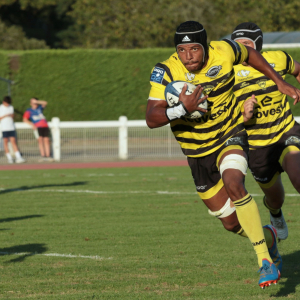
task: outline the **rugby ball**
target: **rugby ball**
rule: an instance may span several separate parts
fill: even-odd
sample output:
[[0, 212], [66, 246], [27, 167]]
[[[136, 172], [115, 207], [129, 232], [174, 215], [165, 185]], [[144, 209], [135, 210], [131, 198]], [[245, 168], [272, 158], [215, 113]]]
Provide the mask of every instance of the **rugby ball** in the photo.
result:
[[[169, 106], [170, 107], [171, 107], [177, 104], [179, 100], [179, 96], [183, 89], [185, 82], [187, 85], [186, 95], [191, 95], [194, 91], [196, 87], [196, 86], [190, 83], [183, 81], [172, 81], [166, 86], [165, 91], [165, 98]], [[195, 111], [191, 113], [184, 116], [191, 119], [193, 119], [201, 118], [205, 113], [200, 111], [199, 111]], [[200, 103], [198, 107], [205, 109], [207, 109], [207, 100], [206, 100], [201, 103]], [[202, 93], [199, 98], [206, 96]]]

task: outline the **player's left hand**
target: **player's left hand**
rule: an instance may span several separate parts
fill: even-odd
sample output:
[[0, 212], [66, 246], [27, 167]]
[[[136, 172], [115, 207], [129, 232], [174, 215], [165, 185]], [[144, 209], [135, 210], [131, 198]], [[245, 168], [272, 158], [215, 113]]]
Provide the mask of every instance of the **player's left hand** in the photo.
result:
[[293, 104], [296, 105], [296, 103], [300, 102], [300, 90], [293, 86], [283, 81], [282, 83], [278, 84], [278, 90], [282, 93], [287, 95], [294, 99], [294, 100]]
[[257, 104], [257, 99], [256, 101], [255, 96], [254, 94], [250, 97], [252, 98], [247, 99], [244, 104], [244, 112], [242, 113], [244, 117], [244, 122], [246, 122], [252, 118], [254, 110], [255, 104]]

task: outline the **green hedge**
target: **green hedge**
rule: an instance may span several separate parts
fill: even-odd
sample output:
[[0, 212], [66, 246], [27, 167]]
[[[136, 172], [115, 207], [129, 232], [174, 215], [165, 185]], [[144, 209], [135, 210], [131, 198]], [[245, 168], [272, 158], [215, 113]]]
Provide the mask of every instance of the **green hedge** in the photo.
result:
[[62, 120], [117, 120], [121, 115], [125, 115], [130, 119], [144, 119], [147, 100], [150, 88], [149, 78], [151, 70], [156, 63], [162, 61], [172, 53], [173, 49], [149, 49], [145, 50], [45, 50], [27, 51], [16, 53], [19, 57], [19, 69], [14, 71], [13, 78], [16, 82], [12, 89], [14, 105], [19, 111], [24, 111], [28, 106], [31, 97], [47, 100], [49, 104], [45, 112], [47, 119], [57, 116]]
[[[16, 119], [20, 121], [23, 113], [29, 106], [29, 98], [34, 97], [46, 100], [50, 103], [45, 111], [47, 119], [57, 116], [63, 121], [80, 120], [117, 120], [121, 115], [125, 115], [130, 119], [144, 119], [148, 95], [150, 88], [149, 79], [151, 70], [156, 63], [164, 60], [173, 54], [174, 48], [166, 49], [118, 50], [40, 50], [9, 52], [0, 52], [0, 76], [16, 81], [12, 88], [12, 95], [15, 109], [18, 113]], [[287, 49], [286, 52], [290, 53], [296, 60], [300, 61], [300, 49]], [[291, 107], [295, 115], [300, 115], [300, 104]], [[7, 89], [4, 83], [0, 81], [0, 90], [5, 96]], [[289, 75], [287, 81], [296, 84], [295, 79]]]

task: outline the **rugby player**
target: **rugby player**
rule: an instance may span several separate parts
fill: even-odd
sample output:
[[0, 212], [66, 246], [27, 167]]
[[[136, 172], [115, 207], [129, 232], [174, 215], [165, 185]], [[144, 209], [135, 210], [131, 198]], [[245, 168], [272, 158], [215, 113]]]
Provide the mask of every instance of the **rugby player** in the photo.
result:
[[[270, 217], [271, 223], [277, 230], [278, 238], [283, 240], [288, 237], [288, 228], [281, 210], [284, 200], [284, 189], [282, 183], [280, 174], [284, 171], [287, 173], [291, 182], [297, 191], [300, 192], [300, 126], [294, 119], [286, 95], [280, 91], [275, 83], [270, 79], [244, 62], [243, 64], [234, 66], [235, 74], [235, 83], [233, 90], [239, 102], [243, 104], [243, 114], [250, 148], [249, 155], [249, 166], [254, 178], [261, 188], [264, 193], [263, 202], [270, 212]], [[292, 74], [300, 83], [300, 64], [284, 51], [266, 51], [261, 54], [277, 73], [285, 79], [286, 74]], [[256, 24], [249, 22], [238, 24], [231, 36], [232, 39], [247, 46], [255, 49], [260, 52], [263, 44], [263, 34], [260, 28]]]
[[[232, 90], [235, 81], [233, 66], [245, 62], [261, 72], [275, 82], [282, 93], [287, 94], [294, 98], [297, 103], [300, 99], [300, 91], [284, 81], [255, 49], [251, 48], [230, 40], [217, 41], [207, 44], [206, 31], [200, 23], [193, 21], [187, 21], [178, 26], [174, 39], [176, 51], [170, 58], [154, 67], [150, 78], [151, 88], [147, 105], [146, 118], [147, 123], [150, 128], [156, 128], [171, 123], [171, 128], [184, 153], [187, 157], [198, 193], [212, 214], [219, 218], [227, 230], [235, 231], [244, 230], [252, 243], [256, 252], [260, 271], [259, 285], [263, 287], [275, 283], [280, 279], [280, 275], [269, 254], [262, 227], [259, 213], [256, 203], [244, 187], [244, 177], [247, 171], [247, 154], [248, 148], [247, 135], [243, 125], [244, 121], [240, 106]], [[179, 106], [168, 107], [164, 94], [165, 87], [170, 81], [181, 80], [197, 85], [193, 94], [185, 96], [186, 86], [181, 90]], [[185, 115], [196, 110], [206, 112], [200, 119], [189, 119]], [[207, 98], [209, 105], [207, 111], [197, 106]], [[207, 95], [199, 99], [203, 90]]]

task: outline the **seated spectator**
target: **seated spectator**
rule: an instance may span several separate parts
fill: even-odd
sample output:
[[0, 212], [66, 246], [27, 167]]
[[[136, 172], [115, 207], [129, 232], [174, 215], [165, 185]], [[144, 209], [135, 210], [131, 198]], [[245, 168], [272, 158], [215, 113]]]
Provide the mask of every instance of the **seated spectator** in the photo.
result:
[[41, 159], [38, 161], [45, 161], [52, 162], [53, 158], [50, 155], [50, 131], [45, 117], [43, 113], [44, 108], [48, 105], [47, 101], [42, 100], [38, 100], [38, 98], [30, 98], [30, 104], [31, 108], [28, 108], [25, 112], [23, 116], [23, 121], [31, 126], [34, 130], [38, 129], [38, 142]]
[[5, 96], [1, 105], [0, 106], [0, 120], [2, 135], [3, 136], [4, 148], [8, 162], [9, 163], [14, 163], [13, 158], [9, 150], [8, 145], [9, 140], [12, 146], [12, 147], [15, 154], [15, 162], [18, 163], [23, 163], [26, 161], [25, 160], [21, 155], [18, 148], [16, 141], [16, 132], [13, 118], [14, 116], [14, 109], [12, 105], [11, 106], [12, 100], [10, 96]]

